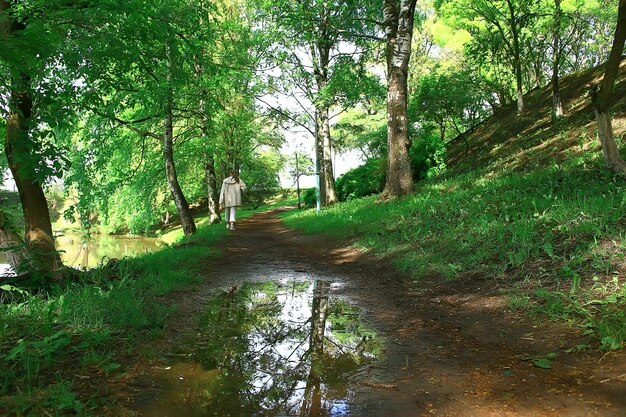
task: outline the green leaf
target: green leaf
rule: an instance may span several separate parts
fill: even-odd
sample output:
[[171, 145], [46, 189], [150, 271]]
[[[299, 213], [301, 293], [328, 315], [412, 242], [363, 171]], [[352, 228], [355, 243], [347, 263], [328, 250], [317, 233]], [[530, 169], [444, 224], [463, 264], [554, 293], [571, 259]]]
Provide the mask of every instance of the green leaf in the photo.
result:
[[533, 365], [539, 368], [544, 369], [550, 369], [551, 367], [551, 362], [549, 359], [545, 358], [538, 358], [540, 359], [536, 359], [533, 361]]
[[110, 364], [103, 365], [102, 368], [105, 372], [111, 372], [116, 370], [120, 368], [122, 365], [118, 363], [108, 363]]

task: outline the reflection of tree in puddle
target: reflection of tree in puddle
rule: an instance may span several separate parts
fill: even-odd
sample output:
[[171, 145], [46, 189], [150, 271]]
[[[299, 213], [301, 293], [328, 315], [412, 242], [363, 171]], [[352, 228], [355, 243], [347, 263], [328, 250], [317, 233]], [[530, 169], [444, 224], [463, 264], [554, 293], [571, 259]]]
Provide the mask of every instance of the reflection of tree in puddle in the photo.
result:
[[203, 409], [202, 415], [269, 415], [314, 416], [345, 415], [350, 413], [347, 405], [350, 395], [347, 379], [361, 367], [378, 357], [383, 343], [360, 322], [358, 310], [343, 301], [329, 297], [330, 283], [322, 281], [282, 284], [277, 283], [247, 284], [238, 292], [224, 294], [211, 301], [202, 320], [205, 331], [196, 353], [207, 378], [185, 384], [179, 384], [176, 401], [181, 401], [196, 410]]

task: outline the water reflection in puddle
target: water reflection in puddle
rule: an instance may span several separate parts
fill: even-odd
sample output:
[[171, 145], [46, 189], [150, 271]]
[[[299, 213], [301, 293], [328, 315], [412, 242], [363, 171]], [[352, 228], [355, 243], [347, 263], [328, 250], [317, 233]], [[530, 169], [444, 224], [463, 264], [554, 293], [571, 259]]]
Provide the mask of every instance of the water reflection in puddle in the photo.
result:
[[160, 395], [159, 404], [139, 410], [143, 415], [158, 416], [333, 416], [350, 415], [351, 390], [350, 377], [358, 374], [360, 369], [380, 356], [383, 341], [361, 321], [359, 310], [341, 299], [332, 296], [331, 283], [323, 281], [310, 282], [295, 282], [247, 284], [237, 290], [224, 292], [210, 301], [201, 320], [201, 329], [191, 359], [173, 364], [158, 372], [157, 381], [164, 391]]

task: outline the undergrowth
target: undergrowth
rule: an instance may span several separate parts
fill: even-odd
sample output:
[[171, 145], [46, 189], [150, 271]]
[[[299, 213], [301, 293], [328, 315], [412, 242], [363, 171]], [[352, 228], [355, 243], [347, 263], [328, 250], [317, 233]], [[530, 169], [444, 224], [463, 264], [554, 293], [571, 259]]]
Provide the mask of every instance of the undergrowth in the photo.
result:
[[[98, 415], [102, 407], [111, 407], [111, 399], [106, 392], [99, 392], [106, 384], [95, 383], [108, 374], [124, 371], [119, 354], [140, 355], [146, 343], [162, 333], [168, 317], [175, 309], [176, 302], [165, 302], [169, 293], [196, 285], [201, 279], [201, 268], [208, 258], [219, 254], [216, 242], [228, 232], [222, 224], [212, 225], [202, 224], [194, 236], [184, 239], [181, 232], [174, 230], [167, 241], [173, 244], [156, 252], [112, 262], [103, 261], [100, 267], [82, 274], [78, 281], [50, 285], [36, 293], [6, 284], [0, 287], [0, 415], [26, 416], [59, 415]], [[241, 211], [239, 218], [249, 217], [254, 211]], [[91, 381], [92, 385], [83, 386]]]
[[600, 160], [588, 153], [563, 164], [556, 164], [523, 174], [490, 171], [486, 169], [460, 174], [452, 171], [444, 176], [418, 183], [418, 190], [412, 195], [383, 203], [375, 196], [349, 201], [326, 209], [319, 215], [312, 211], [285, 213], [285, 223], [309, 233], [326, 233], [351, 239], [358, 246], [382, 255], [389, 255], [398, 268], [414, 277], [417, 286], [424, 277], [440, 276], [452, 279], [462, 274], [489, 276], [512, 283], [527, 280], [536, 290], [518, 294], [512, 303], [519, 307], [530, 308], [552, 317], [565, 318], [583, 326], [599, 340], [601, 348], [612, 349], [622, 347], [626, 338], [626, 289], [621, 277], [626, 270], [624, 259], [626, 224], [626, 182], [600, 167]]

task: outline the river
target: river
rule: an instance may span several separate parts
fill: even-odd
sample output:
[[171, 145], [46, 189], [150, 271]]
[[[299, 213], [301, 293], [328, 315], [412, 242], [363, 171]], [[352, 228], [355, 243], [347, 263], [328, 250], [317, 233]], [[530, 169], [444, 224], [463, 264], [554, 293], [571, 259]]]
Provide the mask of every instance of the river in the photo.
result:
[[[80, 269], [87, 269], [96, 267], [104, 258], [121, 258], [127, 256], [132, 257], [157, 250], [166, 244], [161, 239], [157, 238], [110, 235], [95, 235], [90, 238], [85, 238], [81, 234], [73, 232], [67, 232], [56, 237], [56, 245], [61, 254], [62, 259], [65, 265]], [[3, 253], [0, 253], [0, 276], [9, 274], [11, 270], [6, 262], [6, 258]]]

